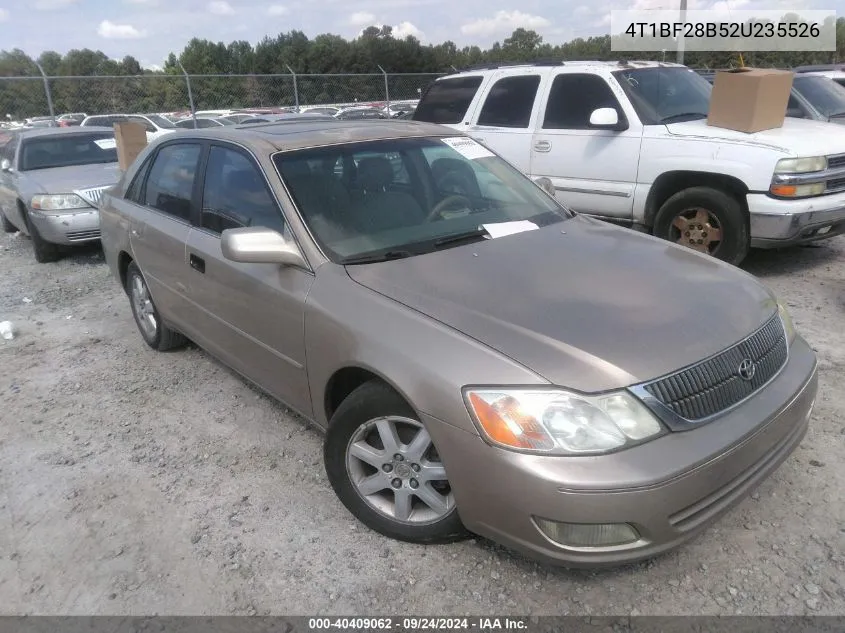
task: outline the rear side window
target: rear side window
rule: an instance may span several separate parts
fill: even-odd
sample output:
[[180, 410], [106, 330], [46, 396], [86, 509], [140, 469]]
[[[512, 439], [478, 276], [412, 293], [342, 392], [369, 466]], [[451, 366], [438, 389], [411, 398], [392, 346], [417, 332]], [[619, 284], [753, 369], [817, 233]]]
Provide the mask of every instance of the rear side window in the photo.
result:
[[590, 74], [561, 74], [554, 79], [550, 91], [543, 124], [543, 129], [590, 129], [590, 117], [593, 111], [600, 108], [615, 108], [621, 121], [624, 115], [607, 82], [599, 76]]
[[430, 86], [421, 100], [414, 114], [414, 120], [442, 124], [453, 124], [460, 123], [465, 115], [482, 82], [482, 76], [470, 76], [436, 81]]
[[538, 75], [508, 77], [498, 80], [492, 87], [488, 94], [478, 120], [478, 125], [514, 128], [528, 128], [534, 103], [540, 80]]
[[192, 196], [201, 147], [197, 144], [183, 144], [166, 145], [158, 153], [154, 160], [147, 179], [143, 204], [186, 221], [190, 221]]

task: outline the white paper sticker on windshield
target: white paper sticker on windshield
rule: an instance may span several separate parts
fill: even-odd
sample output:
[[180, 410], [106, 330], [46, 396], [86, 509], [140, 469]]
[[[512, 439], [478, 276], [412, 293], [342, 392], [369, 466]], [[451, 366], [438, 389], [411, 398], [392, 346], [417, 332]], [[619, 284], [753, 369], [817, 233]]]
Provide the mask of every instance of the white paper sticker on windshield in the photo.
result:
[[443, 138], [442, 141], [467, 159], [472, 160], [494, 156], [494, 154], [481, 145], [472, 138], [464, 137], [452, 137], [448, 138]]
[[491, 238], [496, 238], [539, 228], [537, 224], [529, 221], [521, 220], [523, 221], [514, 221], [498, 223], [483, 224], [482, 228], [487, 231]]
[[112, 138], [102, 139], [94, 140], [94, 143], [99, 147], [104, 150], [112, 149], [116, 148], [116, 140]]

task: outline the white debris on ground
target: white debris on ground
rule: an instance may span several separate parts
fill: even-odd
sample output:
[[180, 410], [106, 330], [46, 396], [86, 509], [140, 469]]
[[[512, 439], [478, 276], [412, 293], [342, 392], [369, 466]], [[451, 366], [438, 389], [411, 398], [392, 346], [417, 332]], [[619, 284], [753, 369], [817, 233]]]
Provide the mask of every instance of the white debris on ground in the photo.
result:
[[4, 321], [0, 323], [0, 335], [3, 339], [8, 340], [12, 340], [15, 335], [15, 331], [13, 323], [10, 321]]

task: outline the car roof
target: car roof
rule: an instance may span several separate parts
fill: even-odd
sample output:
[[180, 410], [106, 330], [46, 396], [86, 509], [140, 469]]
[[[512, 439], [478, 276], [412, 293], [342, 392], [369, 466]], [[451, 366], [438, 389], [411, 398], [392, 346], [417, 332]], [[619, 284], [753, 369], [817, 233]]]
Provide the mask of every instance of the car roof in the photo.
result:
[[59, 127], [37, 128], [24, 129], [19, 132], [22, 138], [29, 138], [43, 136], [62, 136], [83, 135], [100, 132], [105, 132], [114, 133], [114, 128], [103, 126], [86, 126], [84, 127]]
[[191, 136], [223, 140], [248, 145], [269, 145], [279, 151], [300, 149], [331, 145], [403, 138], [457, 136], [464, 136], [460, 132], [435, 124], [404, 120], [399, 121], [386, 119], [369, 121], [356, 120], [352, 121], [317, 119], [297, 119], [277, 122], [228, 126], [174, 132], [160, 139], [170, 141], [179, 137]]
[[549, 61], [505, 63], [487, 63], [460, 69], [458, 72], [443, 76], [437, 79], [449, 78], [466, 74], [476, 74], [487, 71], [515, 68], [532, 68], [573, 67], [584, 70], [627, 70], [639, 68], [650, 68], [654, 67], [669, 68], [673, 67], [686, 68], [685, 65], [670, 62], [639, 60], [617, 60], [613, 61], [585, 60], [567, 61], [551, 60]]

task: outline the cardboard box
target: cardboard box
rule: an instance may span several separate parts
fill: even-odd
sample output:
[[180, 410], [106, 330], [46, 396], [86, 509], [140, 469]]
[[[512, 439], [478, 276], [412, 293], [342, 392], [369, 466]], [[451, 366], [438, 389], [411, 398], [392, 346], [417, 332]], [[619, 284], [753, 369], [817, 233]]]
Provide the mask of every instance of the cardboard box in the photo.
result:
[[115, 136], [118, 159], [120, 169], [124, 171], [131, 165], [134, 160], [147, 145], [147, 137], [145, 127], [141, 124], [134, 122], [122, 122], [114, 124]]
[[781, 127], [784, 121], [794, 76], [794, 72], [771, 69], [740, 68], [727, 71], [716, 72], [707, 121], [709, 125], [750, 133]]

